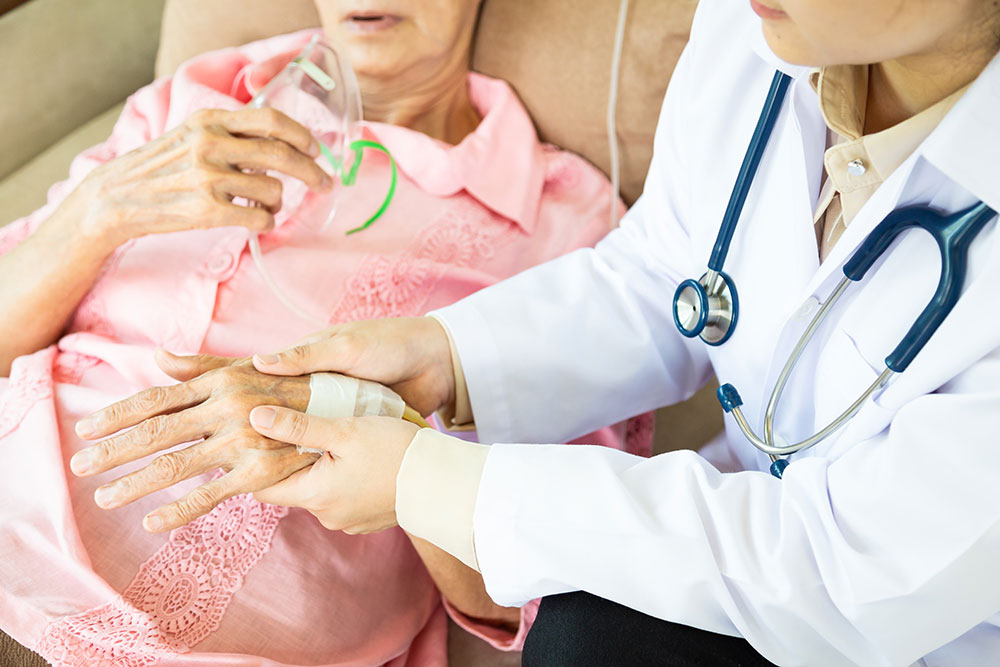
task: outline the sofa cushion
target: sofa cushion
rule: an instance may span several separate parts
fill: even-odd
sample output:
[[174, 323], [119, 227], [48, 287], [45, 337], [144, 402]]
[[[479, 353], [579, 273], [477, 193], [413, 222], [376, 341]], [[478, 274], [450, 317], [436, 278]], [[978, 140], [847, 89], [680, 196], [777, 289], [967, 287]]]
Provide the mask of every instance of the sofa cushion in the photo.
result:
[[86, 0], [33, 0], [0, 17], [0, 90], [4, 91], [0, 111], [0, 127], [5, 128], [0, 143], [0, 179], [6, 176], [54, 143], [152, 79], [155, 50], [164, 0]]
[[105, 140], [109, 135], [124, 105], [122, 101], [73, 131], [4, 179], [0, 181], [0, 225], [6, 224], [35, 210], [45, 203], [47, 190], [53, 184], [67, 178], [70, 163], [75, 155], [88, 148]]

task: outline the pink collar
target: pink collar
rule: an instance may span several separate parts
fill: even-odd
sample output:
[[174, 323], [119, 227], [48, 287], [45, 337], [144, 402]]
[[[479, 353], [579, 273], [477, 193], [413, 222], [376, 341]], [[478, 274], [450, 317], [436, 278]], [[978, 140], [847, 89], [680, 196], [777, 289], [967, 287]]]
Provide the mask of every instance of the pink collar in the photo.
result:
[[[470, 72], [468, 82], [471, 101], [482, 117], [480, 125], [457, 145], [453, 146], [406, 128], [375, 122], [364, 122], [365, 132], [388, 148], [401, 170], [424, 191], [435, 196], [450, 196], [464, 190], [495, 212], [515, 222], [527, 233], [533, 232], [545, 178], [542, 149], [530, 117], [507, 82]], [[269, 54], [267, 58], [242, 68], [232, 82], [231, 95], [246, 99], [282, 68], [299, 49]], [[286, 50], [290, 43], [305, 43], [316, 31], [308, 30], [290, 36], [281, 44]]]
[[377, 140], [388, 148], [402, 171], [425, 191], [436, 196], [449, 196], [464, 190], [495, 212], [515, 222], [529, 233], [533, 232], [545, 177], [541, 149], [534, 127], [526, 111], [506, 82], [470, 72], [469, 89], [472, 102], [482, 116], [479, 126], [458, 144], [453, 146], [409, 129], [382, 123], [366, 122], [365, 127]]

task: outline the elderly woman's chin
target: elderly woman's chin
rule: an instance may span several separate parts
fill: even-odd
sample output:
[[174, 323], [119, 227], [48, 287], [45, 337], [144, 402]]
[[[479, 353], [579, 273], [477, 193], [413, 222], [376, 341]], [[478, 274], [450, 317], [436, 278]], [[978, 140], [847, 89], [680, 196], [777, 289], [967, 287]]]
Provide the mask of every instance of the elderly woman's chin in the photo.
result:
[[330, 40], [344, 48], [353, 69], [359, 78], [386, 79], [399, 74], [413, 64], [415, 50], [405, 34], [411, 27], [402, 19], [391, 17], [393, 20], [387, 23], [371, 26], [364, 24], [359, 28], [341, 23], [334, 26], [324, 25], [324, 31]]

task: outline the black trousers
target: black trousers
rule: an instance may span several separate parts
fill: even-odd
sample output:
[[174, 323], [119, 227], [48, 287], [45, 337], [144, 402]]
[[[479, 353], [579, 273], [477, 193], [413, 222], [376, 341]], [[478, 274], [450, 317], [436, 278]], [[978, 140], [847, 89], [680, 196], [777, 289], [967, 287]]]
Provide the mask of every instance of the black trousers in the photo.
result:
[[583, 592], [575, 592], [542, 598], [535, 622], [526, 639], [522, 660], [522, 667], [639, 666], [663, 665], [674, 667], [761, 667], [773, 665], [758, 654], [744, 639], [725, 636], [661, 620]]

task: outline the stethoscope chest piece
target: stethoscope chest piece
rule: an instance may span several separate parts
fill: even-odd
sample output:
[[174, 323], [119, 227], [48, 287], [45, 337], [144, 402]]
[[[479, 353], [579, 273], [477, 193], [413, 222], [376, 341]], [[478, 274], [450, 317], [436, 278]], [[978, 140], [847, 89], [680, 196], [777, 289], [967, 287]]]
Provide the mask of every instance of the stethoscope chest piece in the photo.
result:
[[738, 315], [738, 296], [733, 281], [726, 273], [709, 270], [698, 280], [688, 279], [679, 284], [673, 298], [673, 314], [675, 323], [682, 335], [690, 338], [699, 337], [707, 344], [715, 346], [720, 345], [728, 339], [734, 330]]

